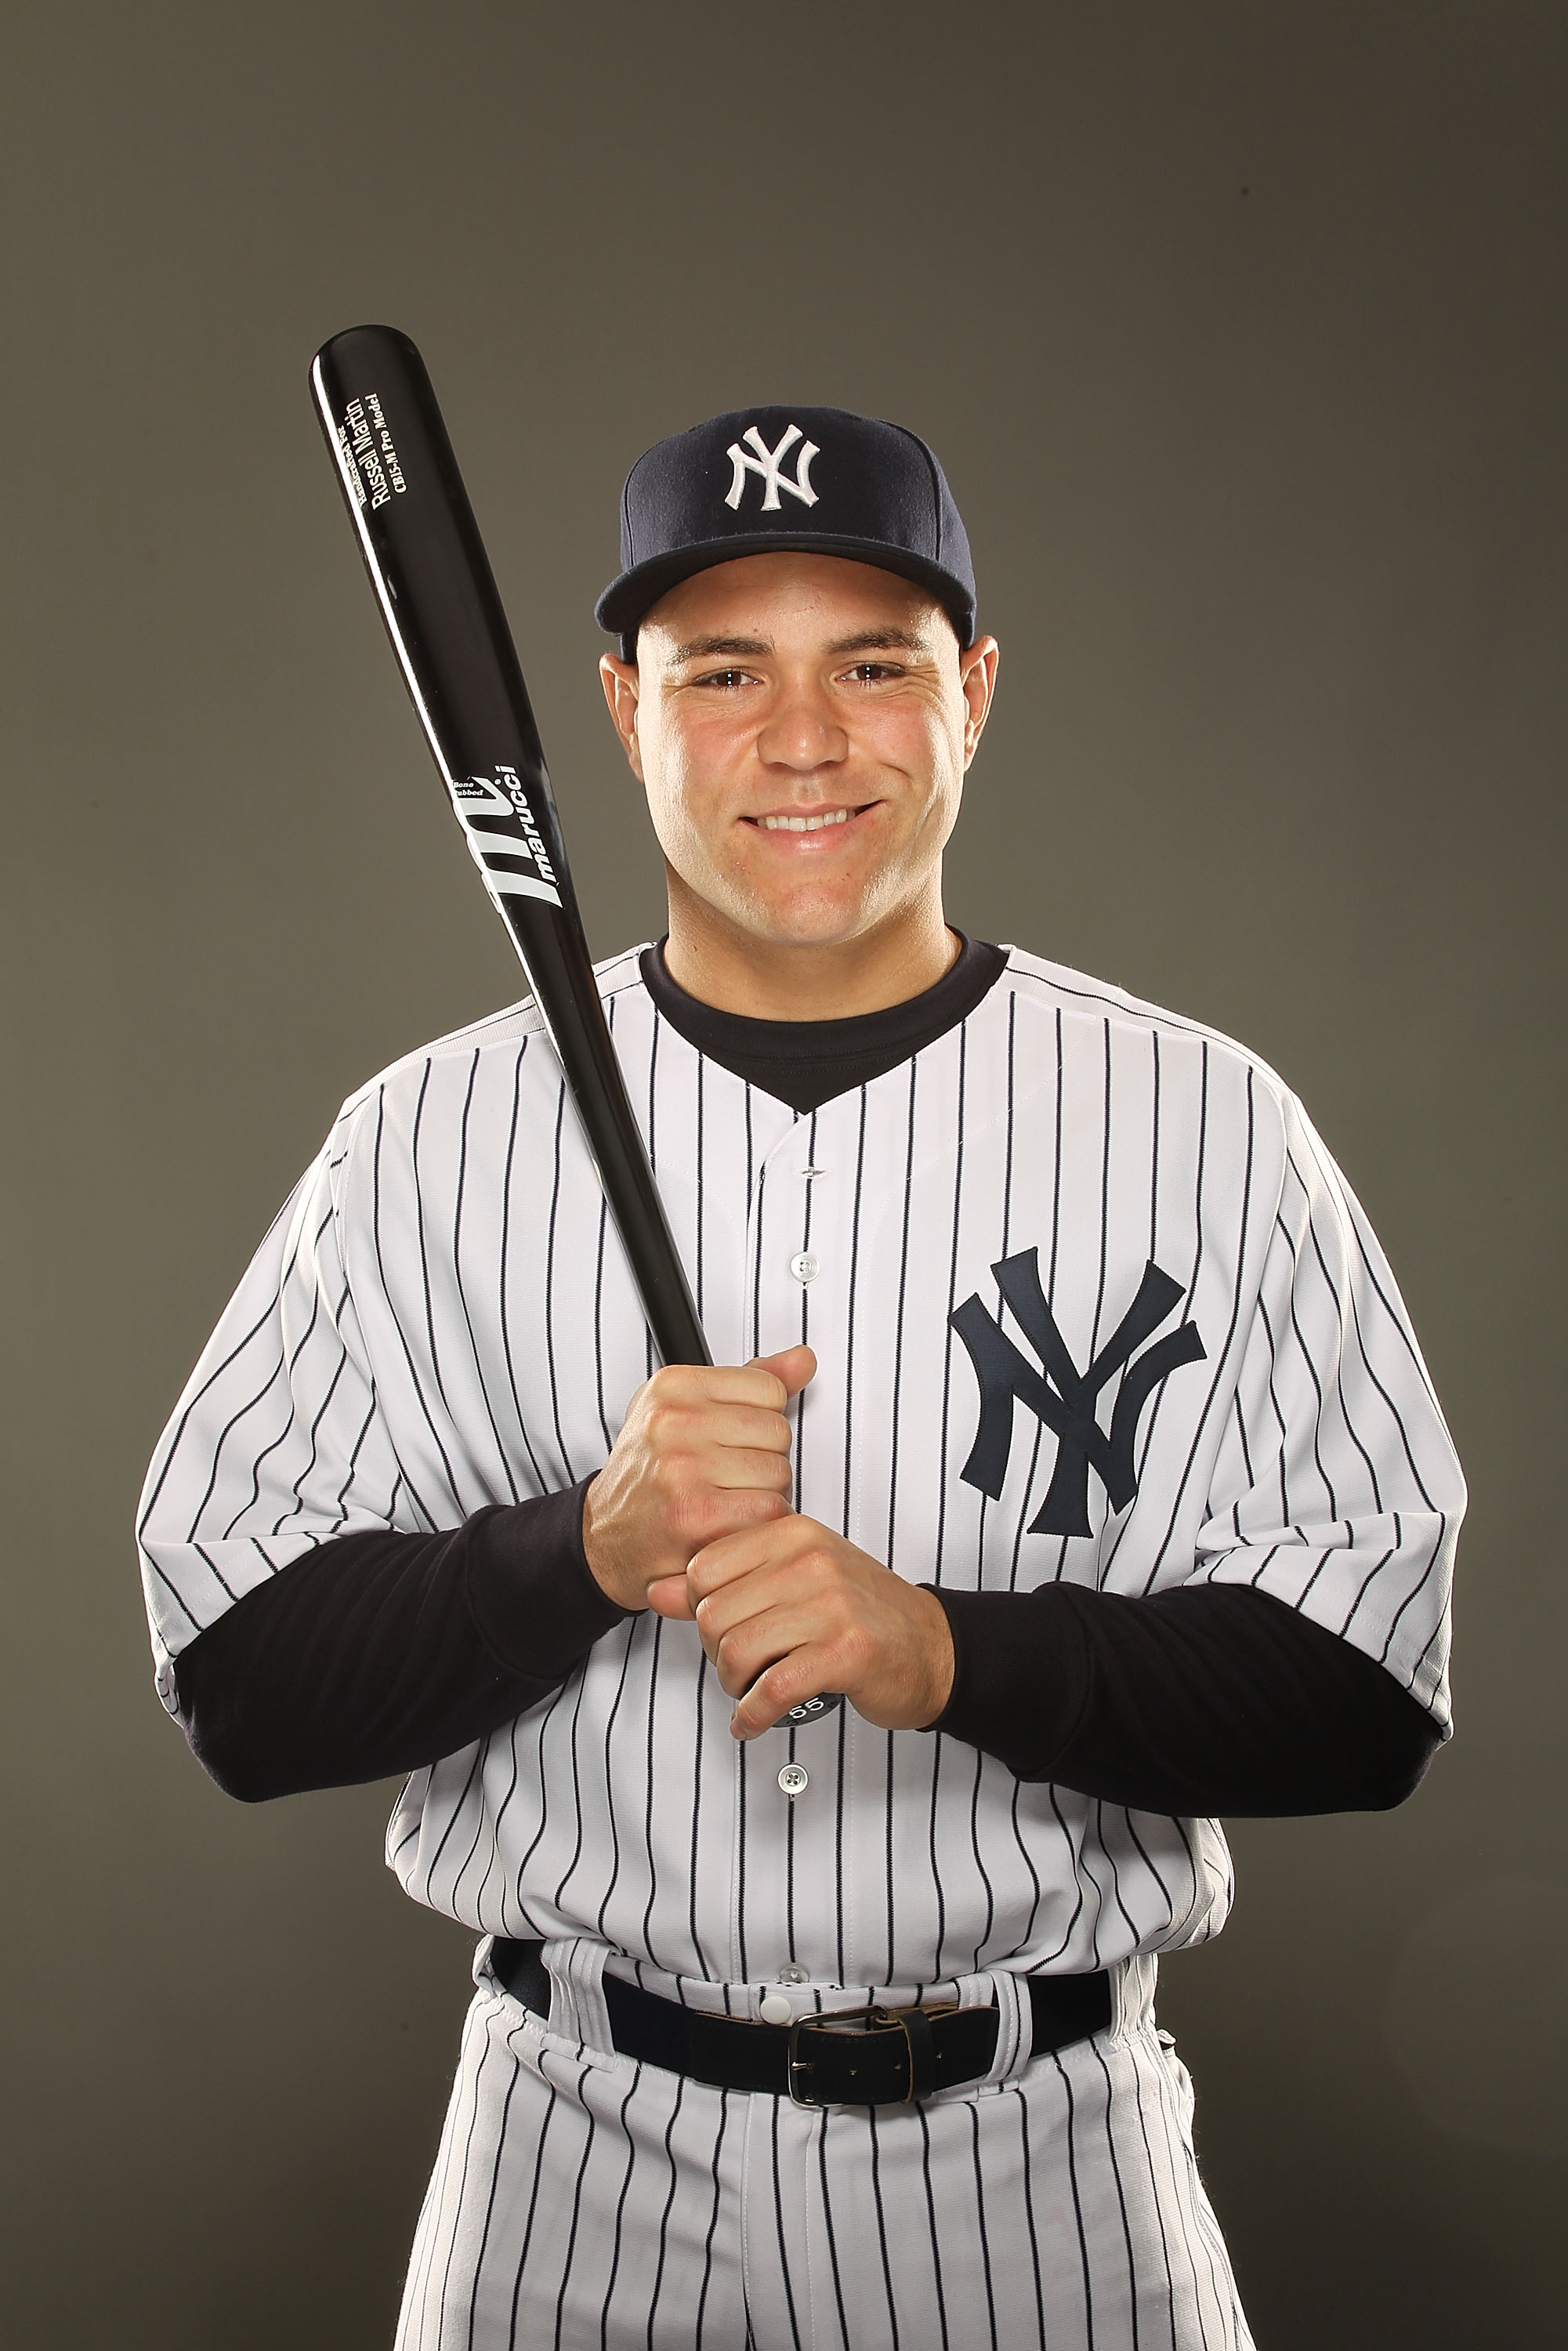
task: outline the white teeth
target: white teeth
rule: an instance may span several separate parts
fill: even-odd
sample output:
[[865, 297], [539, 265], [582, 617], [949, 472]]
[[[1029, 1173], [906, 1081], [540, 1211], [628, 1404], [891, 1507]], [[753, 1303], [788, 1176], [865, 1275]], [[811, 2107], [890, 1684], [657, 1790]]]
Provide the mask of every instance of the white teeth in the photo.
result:
[[767, 830], [786, 830], [798, 832], [812, 831], [847, 821], [852, 812], [849, 809], [841, 809], [826, 814], [805, 817], [773, 815], [764, 816], [759, 821]]

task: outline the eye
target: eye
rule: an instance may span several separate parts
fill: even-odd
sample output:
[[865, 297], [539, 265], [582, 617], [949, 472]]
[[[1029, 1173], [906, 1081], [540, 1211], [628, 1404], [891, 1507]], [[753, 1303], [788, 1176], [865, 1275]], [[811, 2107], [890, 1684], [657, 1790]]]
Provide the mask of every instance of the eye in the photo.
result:
[[754, 682], [751, 674], [737, 667], [701, 674], [690, 682], [696, 686], [722, 691], [733, 690], [742, 685]]
[[844, 674], [852, 681], [870, 684], [879, 683], [885, 679], [898, 676], [903, 674], [897, 664], [867, 660], [855, 664]]

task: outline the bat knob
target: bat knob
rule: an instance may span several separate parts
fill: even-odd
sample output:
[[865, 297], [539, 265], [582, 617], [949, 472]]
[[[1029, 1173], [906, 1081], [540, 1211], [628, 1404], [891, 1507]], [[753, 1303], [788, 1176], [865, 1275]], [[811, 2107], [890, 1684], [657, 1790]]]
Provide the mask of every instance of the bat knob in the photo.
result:
[[816, 1695], [789, 1708], [780, 1719], [781, 1723], [798, 1728], [815, 1721], [841, 1707], [844, 1701], [842, 1694], [828, 1692]]

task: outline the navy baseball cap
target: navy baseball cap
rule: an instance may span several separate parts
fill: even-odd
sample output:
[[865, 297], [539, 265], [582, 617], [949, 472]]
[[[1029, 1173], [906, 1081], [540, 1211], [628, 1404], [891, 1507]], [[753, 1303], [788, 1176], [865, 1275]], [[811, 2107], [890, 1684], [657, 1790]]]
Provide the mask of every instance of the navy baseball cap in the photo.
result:
[[637, 459], [623, 486], [621, 509], [621, 572], [598, 599], [594, 613], [602, 629], [621, 636], [623, 658], [633, 659], [637, 627], [650, 608], [679, 580], [732, 559], [788, 549], [842, 556], [893, 571], [928, 589], [948, 612], [963, 648], [975, 642], [977, 596], [967, 537], [941, 466], [925, 443], [905, 427], [831, 408], [769, 406], [727, 413], [656, 444]]

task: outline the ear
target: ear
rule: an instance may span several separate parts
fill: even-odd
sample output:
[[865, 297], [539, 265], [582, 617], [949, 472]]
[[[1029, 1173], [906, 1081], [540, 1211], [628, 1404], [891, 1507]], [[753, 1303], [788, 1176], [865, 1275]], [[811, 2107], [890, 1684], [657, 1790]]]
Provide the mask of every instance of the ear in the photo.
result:
[[637, 736], [637, 720], [640, 687], [638, 665], [606, 654], [601, 658], [600, 670], [607, 706], [632, 771], [639, 782], [645, 782]]
[[999, 648], [994, 637], [982, 636], [968, 649], [959, 653], [960, 685], [967, 706], [965, 728], [965, 768], [972, 762], [990, 705], [999, 657]]

